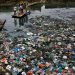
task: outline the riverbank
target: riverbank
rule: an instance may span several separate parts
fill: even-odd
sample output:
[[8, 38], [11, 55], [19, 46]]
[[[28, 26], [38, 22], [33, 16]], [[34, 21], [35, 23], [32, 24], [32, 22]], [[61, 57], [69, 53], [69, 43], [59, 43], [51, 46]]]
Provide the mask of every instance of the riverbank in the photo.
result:
[[[9, 10], [12, 11], [13, 10], [12, 7], [15, 6], [15, 3], [4, 3], [0, 4], [0, 12], [5, 12], [3, 11], [7, 12], [6, 11], [8, 12]], [[8, 9], [8, 10], [7, 11], [7, 9]]]
[[[55, 3], [47, 3], [49, 2], [45, 3], [45, 7], [48, 9], [49, 8], [71, 8], [75, 7], [75, 2], [68, 2], [67, 4], [65, 3], [57, 3], [59, 2]], [[3, 4], [0, 4], [0, 12], [8, 11], [7, 12], [10, 10], [11, 11], [13, 11], [13, 7], [17, 4], [15, 3], [10, 3], [6, 4], [7, 3]], [[31, 4], [30, 9], [35, 10], [37, 9], [38, 11], [40, 9], [41, 11], [40, 7], [44, 4], [43, 3], [40, 3], [36, 4], [32, 5]], [[7, 10], [7, 9], [8, 9], [9, 10]]]
[[[66, 2], [68, 3], [60, 2], [55, 2], [53, 3], [47, 2], [45, 3], [46, 7], [52, 8], [61, 7], [75, 7], [75, 2]], [[10, 3], [2, 3], [1, 2], [0, 7], [10, 7], [11, 5], [11, 7], [17, 4], [18, 3], [12, 2], [14, 3], [8, 2]], [[35, 5], [31, 5], [34, 6], [40, 6], [37, 4], [33, 4]]]
[[61, 2], [57, 2], [55, 3], [47, 3], [45, 4], [47, 8], [57, 8], [55, 7], [59, 8], [60, 6], [60, 8], [67, 7], [75, 7], [75, 2], [71, 2], [65, 3]]
[[13, 11], [13, 7], [11, 6], [0, 6], [0, 12], [6, 12]]
[[[66, 3], [68, 4], [64, 3], [45, 3], [46, 8], [61, 8], [68, 7], [72, 8], [70, 7], [75, 7], [75, 2], [71, 3]], [[42, 4], [38, 3], [40, 4], [35, 4], [30, 7], [34, 7], [37, 8], [42, 7], [40, 6], [44, 4]]]

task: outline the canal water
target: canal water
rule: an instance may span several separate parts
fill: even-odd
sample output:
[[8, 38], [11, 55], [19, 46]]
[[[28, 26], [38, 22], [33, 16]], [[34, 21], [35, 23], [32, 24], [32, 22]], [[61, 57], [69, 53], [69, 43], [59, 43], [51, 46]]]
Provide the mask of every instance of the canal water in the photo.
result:
[[[42, 7], [41, 5], [41, 10], [36, 10], [38, 9], [34, 10], [31, 10], [31, 14], [29, 16], [28, 14], [28, 19], [38, 16], [45, 16], [43, 15], [50, 16], [52, 18], [64, 20], [66, 22], [73, 22], [74, 24], [75, 20], [75, 8], [67, 8], [69, 9], [65, 8], [47, 8], [49, 9], [45, 8], [45, 5], [43, 5]], [[31, 23], [28, 22], [30, 21], [27, 21], [23, 24], [19, 24], [19, 20], [17, 19], [18, 20], [14, 20], [12, 17], [13, 12], [11, 11], [6, 12], [4, 11], [5, 12], [0, 12], [0, 18], [2, 19], [6, 19], [6, 21], [3, 31], [7, 32], [8, 33], [12, 36], [16, 36], [20, 34], [26, 34], [24, 33], [30, 31], [24, 26]], [[24, 29], [25, 32], [15, 33], [16, 28], [17, 29]], [[16, 23], [16, 21], [17, 21], [17, 22]]]

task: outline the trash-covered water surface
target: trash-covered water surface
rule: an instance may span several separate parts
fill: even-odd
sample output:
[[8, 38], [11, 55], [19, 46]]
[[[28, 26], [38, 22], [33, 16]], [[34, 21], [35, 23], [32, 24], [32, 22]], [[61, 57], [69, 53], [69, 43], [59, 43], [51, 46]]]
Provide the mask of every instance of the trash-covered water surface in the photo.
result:
[[[41, 75], [46, 75], [47, 74], [47, 75], [66, 75], [66, 74], [69, 74], [69, 75], [74, 75], [74, 72], [75, 72], [75, 53], [74, 52], [75, 52], [75, 23], [74, 23], [74, 12], [75, 12], [75, 10], [74, 10], [75, 8], [69, 8], [69, 9], [66, 9], [66, 8], [56, 8], [56, 9], [44, 9], [44, 13], [42, 9], [41, 12], [39, 11], [32, 11], [32, 14], [27, 17], [30, 19], [28, 21], [27, 23], [24, 23], [24, 25], [21, 26], [18, 23], [16, 27], [14, 26], [14, 23], [11, 23], [11, 20], [10, 23], [7, 23], [2, 32], [0, 33], [0, 64], [2, 68], [4, 68], [4, 70], [3, 70], [5, 72], [8, 71], [10, 74], [12, 74], [12, 75], [26, 75], [26, 74], [29, 75], [30, 74], [30, 75], [33, 75], [33, 74], [35, 75], [35, 74], [38, 75], [41, 74]], [[13, 27], [10, 24], [11, 23], [13, 25]], [[8, 29], [11, 28], [11, 30]], [[10, 25], [10, 27], [8, 27]], [[13, 22], [13, 20], [12, 21]]]

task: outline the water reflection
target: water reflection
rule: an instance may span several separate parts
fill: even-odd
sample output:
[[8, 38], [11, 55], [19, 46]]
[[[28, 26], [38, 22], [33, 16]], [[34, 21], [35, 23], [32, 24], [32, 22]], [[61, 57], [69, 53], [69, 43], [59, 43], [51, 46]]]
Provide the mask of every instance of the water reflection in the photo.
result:
[[26, 16], [22, 18], [17, 18], [19, 19], [15, 18], [14, 19], [14, 25], [17, 26], [19, 22], [19, 26], [23, 26], [25, 22], [26, 24], [28, 21], [28, 16], [26, 14]]
[[24, 22], [23, 18], [20, 18], [19, 21], [19, 25], [24, 25]]
[[14, 25], [17, 26], [17, 19], [14, 18]]

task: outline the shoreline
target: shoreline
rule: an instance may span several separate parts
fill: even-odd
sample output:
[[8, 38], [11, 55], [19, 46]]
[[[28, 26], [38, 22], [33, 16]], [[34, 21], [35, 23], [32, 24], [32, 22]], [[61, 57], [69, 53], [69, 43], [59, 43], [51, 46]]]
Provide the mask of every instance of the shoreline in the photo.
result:
[[[51, 8], [75, 8], [75, 2], [72, 2], [67, 4], [63, 3], [50, 3], [52, 4], [48, 3], [45, 3], [45, 8], [48, 8], [46, 9]], [[13, 11], [13, 10], [12, 6], [13, 7], [17, 4], [15, 3], [10, 3], [6, 4], [0, 4], [0, 12], [4, 11], [2, 12], [7, 11], [8, 11], [11, 10], [9, 11]], [[36, 4], [29, 6], [31, 10], [32, 8], [32, 10], [39, 9], [40, 11], [40, 7], [44, 4], [40, 3], [42, 4], [39, 3], [37, 4]], [[71, 5], [71, 3], [72, 3], [72, 4]], [[8, 9], [8, 10], [7, 10], [7, 9]]]
[[[47, 2], [45, 4], [48, 7], [54, 7], [55, 8], [55, 7], [75, 7], [75, 2], [69, 2], [69, 3], [61, 3], [61, 2], [57, 2], [57, 3], [49, 3]], [[6, 7], [11, 6], [11, 7], [13, 6], [16, 5], [15, 1], [14, 3], [0, 3], [0, 7], [3, 7], [6, 6]], [[34, 6], [35, 4], [30, 6]], [[37, 4], [36, 5], [37, 5]]]

